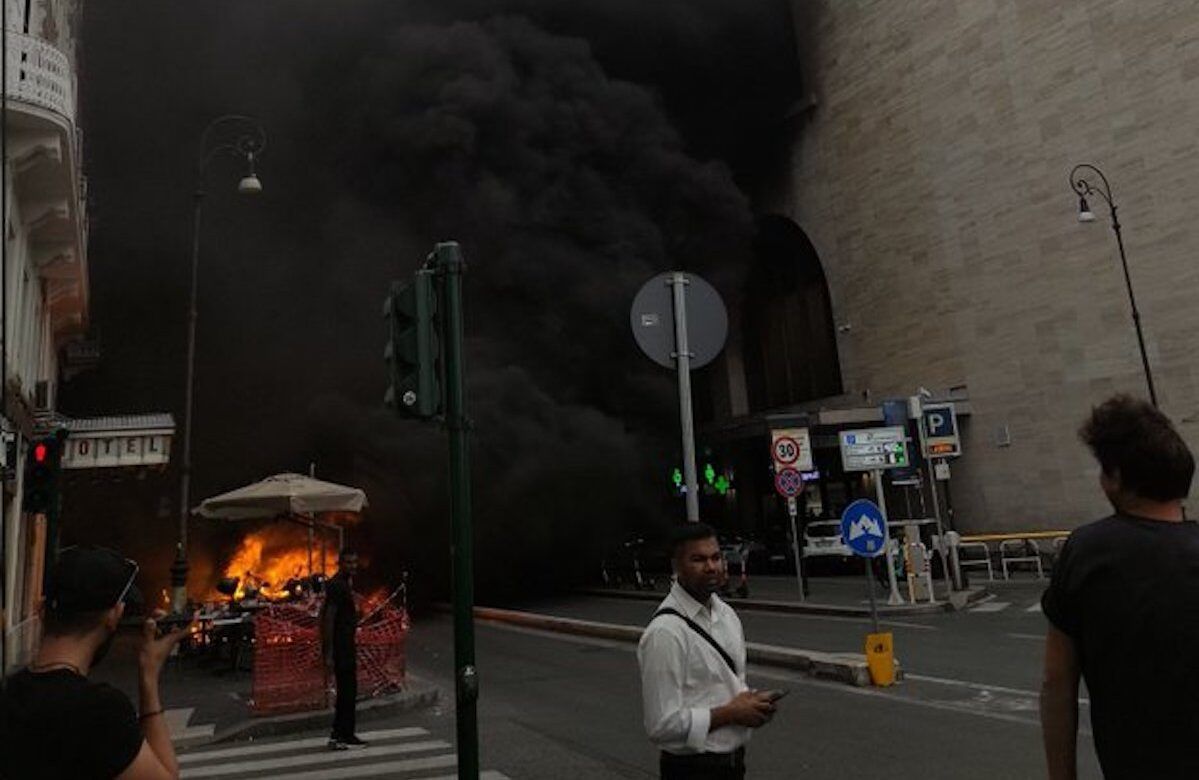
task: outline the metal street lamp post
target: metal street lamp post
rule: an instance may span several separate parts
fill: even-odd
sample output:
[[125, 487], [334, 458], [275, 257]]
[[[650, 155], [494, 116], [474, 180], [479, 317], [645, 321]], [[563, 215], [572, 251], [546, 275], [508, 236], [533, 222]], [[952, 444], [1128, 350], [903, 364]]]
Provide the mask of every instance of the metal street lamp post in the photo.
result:
[[[1158, 403], [1154, 382], [1145, 344], [1139, 312], [1134, 294], [1122, 237], [1121, 228], [1117, 215], [1117, 207], [1113, 199], [1110, 185], [1106, 177], [1096, 166], [1089, 164], [1079, 164], [1072, 169], [1069, 176], [1071, 188], [1079, 197], [1079, 207], [1078, 220], [1083, 223], [1095, 222], [1096, 218], [1087, 200], [1088, 196], [1097, 195], [1105, 200], [1110, 209], [1111, 225], [1116, 237], [1142, 363], [1151, 403], [1156, 407]], [[1093, 173], [1101, 184], [1101, 188], [1087, 178], [1088, 172]]]
[[185, 608], [187, 599], [186, 583], [189, 566], [187, 562], [188, 522], [190, 511], [191, 447], [194, 394], [198, 284], [202, 206], [205, 194], [205, 176], [209, 163], [218, 156], [227, 155], [246, 160], [247, 170], [238, 185], [238, 192], [245, 195], [260, 194], [262, 186], [255, 172], [255, 162], [265, 146], [266, 136], [261, 124], [254, 118], [242, 115], [225, 115], [212, 120], [201, 134], [195, 173], [196, 186], [193, 198], [194, 203], [186, 378], [185, 412], [182, 453], [177, 555], [171, 566], [172, 610], [178, 613]]

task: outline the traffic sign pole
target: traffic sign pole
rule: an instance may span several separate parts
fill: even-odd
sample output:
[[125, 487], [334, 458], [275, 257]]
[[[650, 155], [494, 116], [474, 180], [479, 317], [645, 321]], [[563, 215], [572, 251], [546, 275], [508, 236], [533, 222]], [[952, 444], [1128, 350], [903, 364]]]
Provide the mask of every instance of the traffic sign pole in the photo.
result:
[[[957, 439], [957, 426], [954, 406], [950, 404], [942, 407], [925, 408], [921, 412], [919, 421], [919, 430], [923, 438], [923, 449], [930, 466], [929, 483], [937, 529], [938, 543], [938, 551], [942, 564], [947, 597], [953, 590], [940, 507], [939, 492], [936, 475], [937, 464], [945, 461], [944, 457], [935, 457], [931, 441], [934, 437], [934, 433], [943, 434], [946, 422], [952, 430], [954, 438], [953, 445], [954, 451], [960, 450], [960, 443]], [[934, 422], [940, 422], [940, 429], [934, 429]]]
[[[895, 675], [892, 634], [880, 632], [874, 579], [868, 560], [888, 554], [890, 547], [890, 537], [882, 495], [879, 490], [879, 505], [865, 499], [858, 499], [845, 508], [841, 520], [841, 532], [843, 541], [855, 555], [867, 559], [865, 573], [871, 608], [871, 618], [874, 631], [866, 637], [865, 650], [867, 664], [872, 682], [879, 686], [888, 686], [894, 683]], [[881, 470], [875, 468], [874, 473], [876, 480], [881, 477]]]
[[796, 569], [797, 581], [799, 597], [799, 602], [803, 603], [805, 600], [801, 559], [801, 541], [799, 537], [797, 526], [797, 500], [793, 495], [786, 498], [790, 519], [793, 543], [793, 551]]
[[[901, 605], [903, 601], [898, 589], [897, 578], [893, 559], [890, 548], [890, 535], [888, 534], [887, 548], [884, 552], [887, 568], [890, 591], [888, 605]], [[875, 481], [878, 504], [883, 516], [883, 521], [887, 523], [888, 513], [885, 499], [883, 482], [881, 470], [875, 469], [872, 473]]]
[[687, 522], [699, 522], [698, 499], [698, 484], [695, 457], [694, 429], [690, 377], [690, 358], [686, 312], [686, 298], [685, 291], [688, 280], [684, 273], [676, 272], [671, 275], [669, 283], [672, 287], [675, 334], [675, 362], [677, 371], [681, 418], [686, 514]]
[[946, 543], [940, 507], [938, 481], [935, 477], [935, 472], [937, 460], [931, 462], [933, 472], [930, 476], [929, 482], [937, 528], [938, 540], [938, 549], [942, 563], [946, 589], [947, 599], [953, 589], [946, 547]]
[[871, 559], [863, 559], [865, 564], [865, 572], [867, 581], [873, 628], [873, 633], [878, 634], [880, 631], [876, 597], [875, 593], [876, 587], [872, 570]]
[[[643, 285], [633, 300], [630, 317], [634, 339], [645, 354], [660, 366], [676, 369], [680, 404], [686, 512], [688, 522], [699, 522], [698, 481], [695, 460], [695, 444], [690, 377], [690, 370], [701, 368], [716, 358], [726, 343], [728, 327], [727, 312], [718, 292], [700, 277], [682, 272], [669, 272], [655, 276]], [[673, 323], [673, 328], [665, 327], [668, 321]]]

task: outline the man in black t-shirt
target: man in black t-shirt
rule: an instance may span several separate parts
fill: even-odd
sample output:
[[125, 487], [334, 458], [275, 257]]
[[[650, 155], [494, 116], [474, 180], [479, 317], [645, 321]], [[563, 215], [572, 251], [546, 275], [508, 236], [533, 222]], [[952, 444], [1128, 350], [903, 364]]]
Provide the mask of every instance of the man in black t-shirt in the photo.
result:
[[1189, 491], [1194, 471], [1193, 456], [1166, 416], [1145, 402], [1119, 395], [1094, 409], [1079, 434], [1101, 464], [1100, 485], [1117, 513], [1075, 530], [1063, 547], [1041, 605], [1049, 622], [1041, 700], [1042, 729], [1051, 780], [1076, 778], [1079, 675], [1087, 684], [1095, 748], [1106, 778], [1151, 778], [1158, 780], [1199, 777], [1199, 563], [1199, 525], [1185, 521], [1181, 503]]
[[159, 638], [153, 618], [143, 624], [143, 643], [139, 653], [141, 715], [123, 693], [107, 685], [90, 681], [87, 676], [108, 650], [128, 600], [137, 594], [133, 584], [139, 567], [111, 550], [76, 546], [62, 550], [48, 577], [40, 648], [34, 664], [6, 679], [0, 694], [0, 780], [82, 779], [165, 780], [178, 777], [178, 768], [158, 693], [158, 674], [171, 650], [187, 632], [186, 627]]
[[355, 636], [358, 622], [358, 616], [353, 594], [353, 577], [358, 571], [358, 555], [346, 548], [339, 553], [339, 571], [325, 584], [325, 597], [320, 616], [322, 648], [326, 667], [333, 671], [336, 683], [335, 715], [328, 746], [334, 750], [346, 750], [364, 747], [366, 743], [355, 734], [357, 685]]

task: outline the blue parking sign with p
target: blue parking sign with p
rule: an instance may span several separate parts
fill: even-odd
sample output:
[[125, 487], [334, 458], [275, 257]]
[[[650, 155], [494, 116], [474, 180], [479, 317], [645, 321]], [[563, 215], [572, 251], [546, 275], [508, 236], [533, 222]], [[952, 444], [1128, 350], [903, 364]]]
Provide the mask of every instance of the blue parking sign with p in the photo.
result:
[[956, 424], [955, 417], [952, 407], [945, 406], [941, 407], [926, 408], [924, 412], [927, 435], [932, 438], [951, 437], [956, 436]]

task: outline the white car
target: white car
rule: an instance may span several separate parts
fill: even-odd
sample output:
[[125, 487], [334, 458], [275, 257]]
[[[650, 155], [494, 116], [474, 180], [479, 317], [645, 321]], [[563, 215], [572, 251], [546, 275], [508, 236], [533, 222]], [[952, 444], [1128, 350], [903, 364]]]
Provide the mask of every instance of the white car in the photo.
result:
[[804, 558], [813, 557], [827, 557], [850, 558], [854, 555], [842, 538], [841, 531], [841, 523], [837, 521], [814, 521], [809, 523], [804, 530], [804, 539], [803, 554]]

